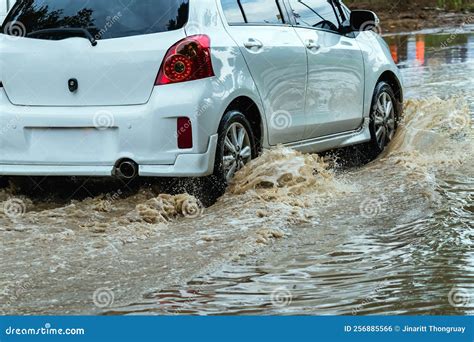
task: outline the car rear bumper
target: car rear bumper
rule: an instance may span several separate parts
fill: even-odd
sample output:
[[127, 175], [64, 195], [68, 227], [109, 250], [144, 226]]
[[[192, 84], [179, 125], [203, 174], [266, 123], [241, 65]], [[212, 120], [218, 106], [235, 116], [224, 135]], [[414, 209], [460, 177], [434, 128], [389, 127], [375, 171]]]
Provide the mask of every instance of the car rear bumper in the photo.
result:
[[[217, 127], [222, 109], [219, 103], [213, 103], [211, 79], [200, 81], [158, 87], [154, 89], [149, 102], [144, 105], [97, 107], [80, 106], [76, 107], [40, 107], [16, 106], [10, 103], [3, 89], [0, 87], [0, 175], [33, 176], [110, 176], [115, 174], [115, 167], [120, 160], [131, 160], [138, 165], [139, 176], [174, 177], [195, 177], [211, 175], [213, 171], [218, 138]], [[191, 120], [193, 132], [193, 147], [188, 149], [178, 149], [177, 118], [186, 116]]]
[[[215, 152], [217, 147], [218, 137], [217, 134], [210, 137], [207, 151], [202, 154], [188, 154], [178, 155], [174, 164], [170, 165], [139, 165], [138, 176], [153, 177], [197, 177], [209, 175], [213, 173], [215, 158]], [[115, 173], [115, 165], [58, 165], [18, 164], [7, 165], [0, 163], [0, 175], [21, 176], [79, 176], [104, 177], [113, 176]]]

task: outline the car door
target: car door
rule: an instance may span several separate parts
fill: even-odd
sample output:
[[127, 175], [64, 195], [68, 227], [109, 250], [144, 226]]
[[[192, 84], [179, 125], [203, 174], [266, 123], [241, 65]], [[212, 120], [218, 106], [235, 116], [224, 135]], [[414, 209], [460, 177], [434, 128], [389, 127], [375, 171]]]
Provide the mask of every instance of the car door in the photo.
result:
[[312, 139], [353, 130], [361, 126], [363, 119], [364, 93], [364, 64], [362, 52], [354, 39], [343, 35], [338, 32], [341, 19], [336, 7], [327, 0], [288, 0], [288, 8], [294, 19], [295, 30], [306, 47], [308, 59], [308, 81], [306, 97], [306, 120], [307, 124], [304, 139]]
[[303, 138], [306, 124], [305, 101], [307, 74], [307, 60], [305, 48], [292, 26], [288, 24], [281, 4], [274, 0], [221, 0], [223, 11], [228, 23], [227, 30], [239, 47], [244, 57], [262, 99], [267, 121], [269, 141], [270, 145], [299, 141]]

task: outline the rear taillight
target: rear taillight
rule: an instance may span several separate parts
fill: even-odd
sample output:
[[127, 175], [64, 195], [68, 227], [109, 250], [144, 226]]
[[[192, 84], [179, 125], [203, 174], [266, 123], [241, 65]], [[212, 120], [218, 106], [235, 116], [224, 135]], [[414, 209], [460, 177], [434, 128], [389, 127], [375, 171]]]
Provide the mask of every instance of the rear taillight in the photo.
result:
[[173, 45], [168, 51], [164, 59], [156, 80], [155, 85], [162, 85], [190, 81], [214, 76], [211, 58], [210, 45], [210, 38], [206, 35], [195, 35], [186, 38]]
[[192, 125], [191, 120], [187, 117], [179, 117], [177, 121], [177, 136], [178, 148], [181, 149], [189, 149], [193, 147], [193, 138]]

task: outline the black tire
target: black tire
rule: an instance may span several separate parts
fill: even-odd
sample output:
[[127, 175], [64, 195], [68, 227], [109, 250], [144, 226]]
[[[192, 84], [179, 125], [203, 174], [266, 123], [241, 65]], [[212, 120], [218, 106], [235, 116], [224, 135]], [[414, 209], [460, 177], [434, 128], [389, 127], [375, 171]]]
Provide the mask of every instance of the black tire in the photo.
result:
[[249, 138], [251, 152], [251, 156], [249, 160], [253, 159], [257, 157], [257, 147], [254, 134], [251, 125], [244, 115], [239, 110], [229, 110], [224, 116], [221, 121], [218, 132], [219, 136], [218, 141], [215, 162], [214, 175], [215, 179], [224, 190], [228, 183], [224, 163], [225, 141], [227, 132], [232, 125], [236, 123], [242, 126], [245, 130]]
[[[396, 132], [399, 118], [401, 113], [399, 113], [401, 107], [391, 86], [387, 83], [382, 81], [378, 83], [375, 89], [372, 102], [370, 117], [370, 125], [371, 141], [369, 145], [370, 153], [375, 157], [382, 153], [393, 138]], [[384, 107], [383, 104], [384, 99], [391, 102], [391, 109], [390, 113], [385, 110], [385, 112], [381, 114], [381, 107]], [[380, 122], [382, 117], [384, 118], [382, 123]]]
[[9, 183], [9, 178], [5, 176], [0, 176], [0, 189], [3, 188], [7, 187]]
[[31, 195], [37, 190], [37, 181], [36, 183], [37, 178], [24, 176], [22, 177], [10, 177], [9, 182], [9, 183], [17, 194], [30, 195]]
[[244, 127], [250, 139], [251, 151], [251, 159], [257, 158], [258, 152], [255, 137], [251, 125], [244, 115], [238, 110], [229, 110], [224, 116], [221, 121], [218, 130], [218, 141], [215, 159], [214, 171], [213, 174], [207, 177], [188, 179], [180, 179], [173, 181], [172, 192], [179, 193], [184, 191], [196, 197], [201, 201], [203, 205], [207, 207], [215, 203], [216, 200], [224, 194], [228, 184], [225, 173], [224, 161], [225, 141], [226, 135], [231, 125], [237, 123]]

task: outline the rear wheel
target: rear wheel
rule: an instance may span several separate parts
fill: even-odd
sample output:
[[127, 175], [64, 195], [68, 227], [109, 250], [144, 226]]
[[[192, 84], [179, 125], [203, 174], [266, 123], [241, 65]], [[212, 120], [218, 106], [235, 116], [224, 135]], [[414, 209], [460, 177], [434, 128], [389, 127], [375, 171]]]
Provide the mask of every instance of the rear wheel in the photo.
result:
[[224, 188], [233, 178], [236, 172], [240, 170], [256, 156], [256, 144], [253, 132], [250, 123], [240, 111], [236, 110], [230, 110], [224, 117], [221, 122], [219, 129], [219, 135], [214, 174], [217, 180]]
[[371, 142], [371, 150], [376, 155], [380, 154], [391, 141], [396, 133], [397, 125], [397, 121], [399, 116], [397, 102], [397, 100], [390, 85], [384, 82], [379, 82], [374, 93], [370, 118], [370, 129], [372, 141]]
[[233, 178], [236, 172], [257, 156], [257, 152], [256, 143], [251, 125], [244, 115], [238, 110], [231, 110], [226, 113], [221, 121], [218, 132], [218, 141], [215, 159], [214, 173], [211, 176], [194, 179], [180, 179], [173, 182], [173, 192], [179, 193], [185, 191], [195, 196], [206, 206], [212, 205], [218, 198], [224, 194], [227, 186]]

